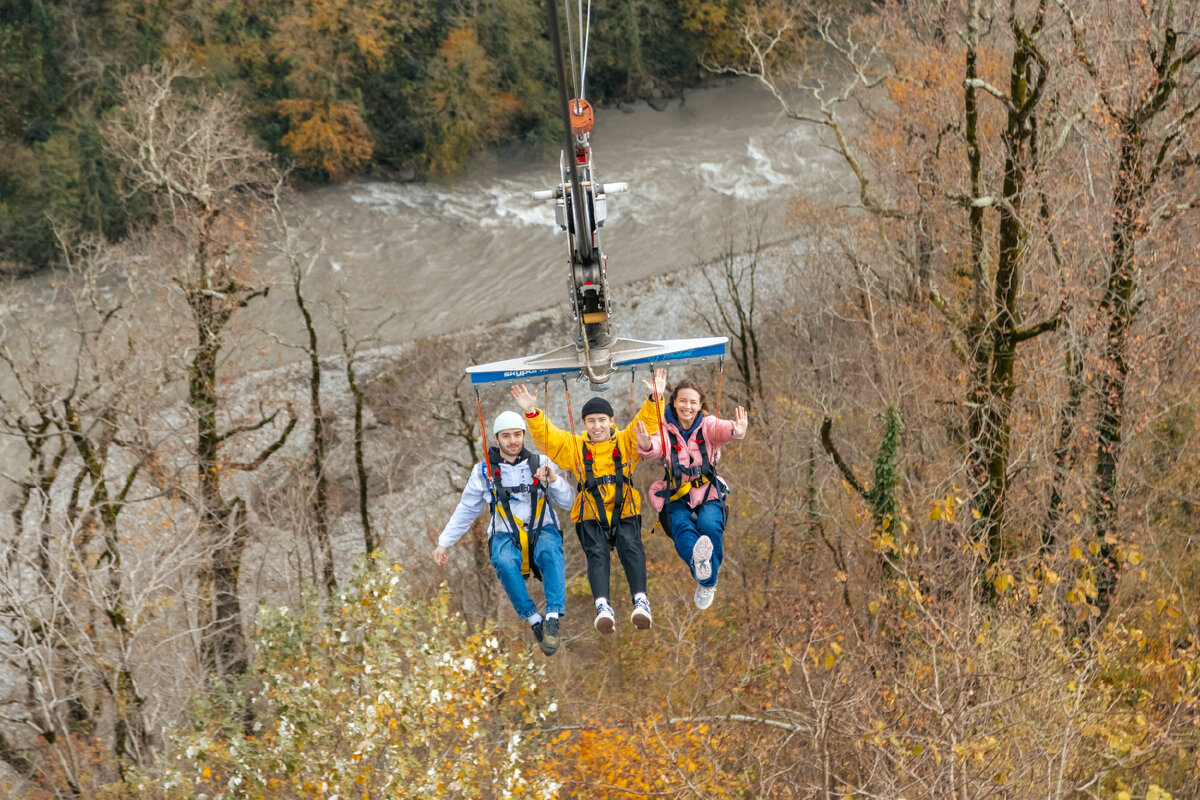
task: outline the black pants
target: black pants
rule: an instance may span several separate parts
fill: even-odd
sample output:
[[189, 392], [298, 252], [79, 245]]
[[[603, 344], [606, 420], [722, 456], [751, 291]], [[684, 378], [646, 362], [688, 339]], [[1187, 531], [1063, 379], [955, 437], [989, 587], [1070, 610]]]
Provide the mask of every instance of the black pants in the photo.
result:
[[[586, 557], [588, 578], [593, 598], [610, 597], [610, 547], [603, 528], [596, 520], [585, 520], [576, 524], [576, 531]], [[614, 544], [625, 572], [631, 595], [646, 591], [646, 562], [641, 535], [641, 517], [622, 517], [613, 528]]]

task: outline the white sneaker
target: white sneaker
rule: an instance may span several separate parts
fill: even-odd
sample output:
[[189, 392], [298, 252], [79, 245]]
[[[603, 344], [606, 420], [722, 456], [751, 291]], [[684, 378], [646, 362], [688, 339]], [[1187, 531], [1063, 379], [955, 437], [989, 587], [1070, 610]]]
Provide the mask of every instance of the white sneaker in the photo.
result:
[[635, 627], [640, 630], [645, 630], [651, 628], [652, 619], [648, 600], [644, 598], [639, 598], [634, 601], [634, 608], [631, 615], [631, 620]]
[[594, 625], [597, 630], [604, 634], [611, 634], [615, 629], [615, 615], [610, 605], [606, 601], [597, 607], [597, 614], [595, 618]]
[[701, 585], [697, 585], [694, 596], [694, 603], [697, 608], [703, 610], [708, 608], [712, 604], [715, 594], [715, 586], [711, 587], [706, 587]]
[[694, 546], [692, 556], [692, 564], [696, 580], [703, 581], [708, 580], [712, 574], [712, 564], [711, 559], [713, 552], [713, 545], [710, 538], [706, 536], [700, 536]]

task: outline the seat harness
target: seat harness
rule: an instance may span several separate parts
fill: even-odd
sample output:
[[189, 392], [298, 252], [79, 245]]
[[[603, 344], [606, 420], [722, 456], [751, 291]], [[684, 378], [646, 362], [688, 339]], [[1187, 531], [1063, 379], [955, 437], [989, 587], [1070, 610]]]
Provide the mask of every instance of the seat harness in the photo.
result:
[[[624, 487], [626, 479], [619, 444], [615, 441], [612, 455], [615, 469], [613, 475], [608, 475], [597, 478], [594, 473], [593, 457], [585, 436], [582, 442], [582, 459], [584, 467], [585, 480], [577, 484], [577, 491], [587, 491], [595, 506], [598, 521], [602, 527], [610, 547], [614, 545], [614, 527], [619, 522], [624, 505]], [[615, 485], [613, 511], [611, 518], [606, 511], [600, 485]]]
[[[698, 426], [695, 435], [701, 459], [701, 465], [682, 466], [678, 455], [687, 443], [674, 430], [667, 430], [671, 445], [670, 460], [664, 478], [667, 486], [655, 494], [665, 499], [664, 505], [687, 496], [693, 488], [698, 488], [708, 484], [719, 486], [715, 466], [710, 460], [703, 432], [703, 426]], [[722, 499], [718, 490], [718, 501]]]
[[[521, 569], [523, 579], [531, 575], [542, 581], [542, 575], [532, 557], [543, 526], [546, 506], [546, 491], [535, 476], [531, 483], [505, 487], [501, 481], [501, 455], [498, 447], [491, 447], [489, 451], [489, 462], [480, 463], [491, 494], [489, 504], [494, 518], [499, 507], [502, 517], [509, 523], [514, 541], [521, 551], [522, 564]], [[510, 496], [530, 492], [531, 524], [526, 526], [511, 511]], [[540, 463], [539, 457], [523, 448], [512, 466], [527, 462], [532, 477]], [[495, 480], [488, 479], [485, 463], [496, 463]], [[489, 530], [489, 539], [494, 532], [494, 524]]]

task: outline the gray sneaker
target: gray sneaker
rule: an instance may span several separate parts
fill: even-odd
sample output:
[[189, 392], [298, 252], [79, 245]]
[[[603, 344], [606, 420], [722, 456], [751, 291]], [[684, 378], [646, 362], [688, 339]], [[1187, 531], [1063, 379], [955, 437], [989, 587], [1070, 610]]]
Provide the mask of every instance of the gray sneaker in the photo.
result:
[[631, 620], [635, 627], [640, 630], [645, 630], [651, 628], [652, 619], [648, 600], [644, 598], [639, 598], [634, 601], [634, 608], [631, 615]]
[[715, 586], [711, 587], [706, 587], [701, 585], [697, 585], [694, 596], [694, 602], [696, 607], [701, 610], [707, 609], [712, 604], [715, 594]]
[[700, 536], [695, 543], [692, 554], [692, 567], [697, 581], [706, 581], [712, 576], [712, 563], [713, 545], [711, 539], [707, 536]]
[[611, 634], [615, 629], [615, 616], [612, 608], [606, 601], [597, 607], [597, 613], [594, 624], [596, 629], [602, 633], [607, 634]]

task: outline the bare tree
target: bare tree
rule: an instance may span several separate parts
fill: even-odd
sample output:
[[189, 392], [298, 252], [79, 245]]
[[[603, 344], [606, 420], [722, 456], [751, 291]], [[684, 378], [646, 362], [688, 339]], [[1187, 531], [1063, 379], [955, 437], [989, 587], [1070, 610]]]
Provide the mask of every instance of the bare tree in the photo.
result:
[[321, 387], [322, 369], [317, 328], [303, 289], [303, 279], [323, 255], [320, 248], [311, 248], [306, 264], [302, 264], [304, 245], [291, 227], [276, 195], [272, 207], [274, 220], [281, 237], [281, 244], [277, 247], [289, 264], [294, 300], [303, 320], [306, 341], [302, 348], [308, 362], [309, 371], [308, 380], [312, 442], [311, 465], [313, 484], [310, 496], [310, 505], [320, 563], [321, 582], [328, 596], [332, 596], [337, 586], [328, 518], [329, 492], [327, 448], [328, 433], [325, 427]]
[[[245, 129], [243, 107], [230, 97], [189, 90], [187, 75], [179, 68], [145, 69], [122, 82], [124, 104], [105, 132], [108, 148], [123, 166], [127, 192], [154, 201], [160, 218], [156, 236], [163, 247], [162, 268], [190, 311], [195, 340], [187, 352], [187, 401], [195, 420], [195, 492], [187, 495], [197, 508], [212, 556], [200, 576], [204, 592], [211, 592], [212, 623], [203, 643], [202, 659], [213, 675], [228, 676], [244, 673], [249, 656], [242, 625], [238, 578], [247, 536], [244, 499], [223, 490], [222, 479], [233, 471], [255, 471], [283, 445], [297, 421], [292, 415], [279, 422], [279, 411], [222, 428], [219, 368], [226, 328], [235, 314], [268, 292], [252, 269], [257, 221], [279, 184], [267, 154], [256, 147]], [[224, 453], [237, 436], [269, 428], [278, 432], [271, 442], [241, 461]]]
[[[1117, 133], [1110, 145], [1115, 155], [1111, 184], [1109, 241], [1105, 287], [1099, 306], [1105, 330], [1103, 359], [1098, 388], [1100, 406], [1094, 417], [1097, 433], [1094, 487], [1094, 539], [1100, 544], [1099, 609], [1106, 613], [1116, 581], [1117, 563], [1118, 476], [1124, 436], [1125, 397], [1130, 379], [1129, 358], [1131, 330], [1146, 298], [1139, 297], [1143, 264], [1154, 259], [1138, 259], [1144, 240], [1156, 229], [1194, 216], [1200, 198], [1195, 183], [1198, 144], [1194, 123], [1200, 108], [1200, 34], [1194, 28], [1196, 5], [1171, 1], [1150, 3], [1134, 14], [1099, 4], [1080, 5], [1057, 0], [1068, 19], [1078, 61], [1093, 80], [1102, 106], [1094, 125]], [[1116, 40], [1094, 39], [1088, 31], [1100, 28], [1130, 27], [1130, 37]]]
[[725, 231], [715, 278], [707, 268], [701, 273], [710, 291], [715, 315], [701, 315], [702, 322], [711, 333], [730, 337], [733, 347], [732, 358], [745, 396], [747, 409], [753, 408], [755, 398], [761, 398], [763, 390], [759, 339], [756, 327], [756, 304], [759, 298], [757, 285], [760, 255], [763, 249], [767, 215], [760, 211], [757, 215], [746, 213], [744, 242], [739, 239], [738, 232], [731, 226]]
[[[92, 758], [100, 754], [103, 774], [149, 764], [155, 753], [138, 639], [157, 614], [146, 610], [167, 575], [180, 567], [175, 561], [146, 568], [138, 526], [122, 524], [130, 507], [142, 508], [163, 493], [142, 478], [164, 454], [165, 433], [153, 431], [149, 406], [160, 399], [155, 378], [165, 367], [163, 355], [136, 334], [136, 323], [154, 324], [152, 315], [139, 316], [137, 292], [127, 282], [101, 289], [123, 270], [119, 250], [86, 238], [76, 251], [63, 248], [69, 275], [64, 284], [74, 302], [74, 331], [62, 337], [34, 328], [26, 338], [10, 336], [0, 350], [7, 391], [2, 393], [3, 431], [20, 435], [30, 465], [11, 513], [13, 528], [0, 578], [0, 624], [15, 636], [3, 659], [18, 666], [30, 681], [19, 712], [8, 720], [38, 732], [50, 760], [32, 759], [45, 784], [80, 792]], [[19, 748], [4, 751], [23, 760]]]

